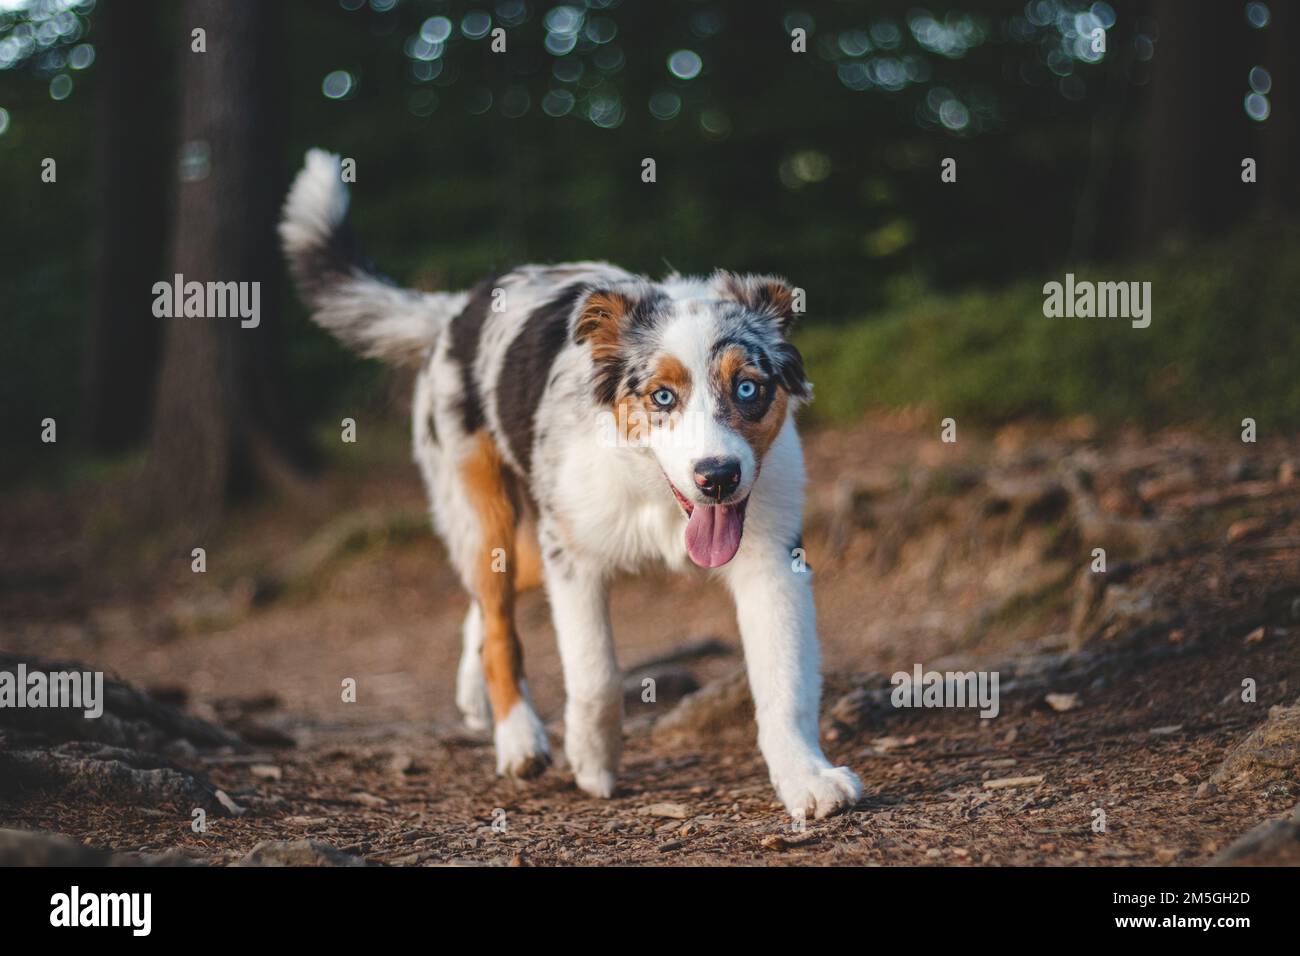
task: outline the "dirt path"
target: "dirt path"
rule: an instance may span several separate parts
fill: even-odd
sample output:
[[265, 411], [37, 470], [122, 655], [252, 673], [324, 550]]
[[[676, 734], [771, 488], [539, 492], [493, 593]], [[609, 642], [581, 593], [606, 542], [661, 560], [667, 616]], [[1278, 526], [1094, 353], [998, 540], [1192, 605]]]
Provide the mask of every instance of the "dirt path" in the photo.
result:
[[[208, 862], [233, 862], [261, 841], [312, 838], [383, 863], [1150, 864], [1205, 862], [1259, 822], [1285, 816], [1300, 798], [1300, 775], [1284, 760], [1211, 784], [1228, 751], [1300, 692], [1300, 491], [1297, 447], [1216, 442], [1188, 434], [1094, 436], [1085, 422], [1048, 429], [1015, 428], [946, 446], [917, 418], [902, 416], [809, 435], [808, 557], [815, 570], [827, 686], [824, 712], [829, 754], [861, 774], [867, 795], [855, 811], [795, 833], [773, 798], [742, 698], [667, 736], [656, 725], [690, 686], [726, 682], [741, 662], [727, 595], [703, 579], [650, 574], [618, 585], [613, 608], [621, 661], [631, 665], [715, 636], [722, 651], [636, 671], [655, 674], [664, 693], [647, 705], [630, 689], [625, 767], [616, 799], [596, 802], [576, 790], [562, 765], [530, 784], [495, 779], [490, 746], [460, 730], [452, 701], [460, 619], [466, 606], [421, 521], [422, 500], [413, 469], [386, 453], [378, 470], [351, 461], [308, 502], [245, 513], [206, 542], [208, 573], [189, 572], [189, 547], [111, 549], [112, 497], [35, 495], [5, 511], [0, 650], [84, 661], [244, 734], [244, 751], [180, 748], [168, 757], [205, 775], [247, 811], [237, 818], [214, 815], [205, 834], [190, 831], [190, 807], [89, 799], [41, 786], [0, 795], [0, 826], [54, 830], [98, 847], [150, 853], [173, 848]], [[878, 707], [884, 676], [920, 663], [927, 669], [997, 669], [1002, 676], [1001, 713], [987, 721], [971, 710]], [[561, 675], [544, 601], [534, 593], [519, 612], [531, 686], [559, 753]], [[1107, 572], [1090, 572], [1094, 547], [1106, 548]], [[357, 702], [341, 701], [343, 679], [356, 679]], [[1241, 700], [1245, 680], [1254, 680], [1254, 702]]]

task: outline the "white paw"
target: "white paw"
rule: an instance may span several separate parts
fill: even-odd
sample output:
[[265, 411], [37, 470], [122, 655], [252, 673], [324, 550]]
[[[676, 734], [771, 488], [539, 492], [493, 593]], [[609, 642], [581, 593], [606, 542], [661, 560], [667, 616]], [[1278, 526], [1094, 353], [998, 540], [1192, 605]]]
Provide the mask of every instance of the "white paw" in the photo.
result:
[[455, 697], [457, 706], [462, 715], [465, 726], [472, 731], [481, 732], [489, 730], [492, 724], [491, 708], [479, 654], [476, 650], [467, 649], [463, 655], [458, 668]]
[[614, 771], [606, 769], [593, 768], [575, 769], [575, 780], [578, 787], [589, 795], [602, 799], [607, 799], [613, 796], [616, 783], [616, 777]]
[[551, 758], [545, 729], [526, 699], [521, 699], [514, 706], [504, 720], [496, 724], [494, 736], [498, 775], [519, 778], [530, 778], [542, 773], [551, 762]]
[[456, 699], [457, 706], [461, 713], [465, 726], [471, 731], [484, 732], [490, 729], [492, 724], [490, 703], [480, 671], [476, 687], [473, 680], [459, 679], [457, 684]]
[[599, 698], [582, 702], [571, 697], [566, 705], [565, 753], [578, 787], [592, 796], [604, 799], [613, 796], [616, 783], [616, 776], [622, 751], [622, 696], [616, 684]]
[[854, 806], [860, 798], [862, 789], [858, 777], [846, 767], [832, 767], [828, 766], [782, 777], [775, 782], [778, 795], [792, 817], [799, 817], [820, 819]]

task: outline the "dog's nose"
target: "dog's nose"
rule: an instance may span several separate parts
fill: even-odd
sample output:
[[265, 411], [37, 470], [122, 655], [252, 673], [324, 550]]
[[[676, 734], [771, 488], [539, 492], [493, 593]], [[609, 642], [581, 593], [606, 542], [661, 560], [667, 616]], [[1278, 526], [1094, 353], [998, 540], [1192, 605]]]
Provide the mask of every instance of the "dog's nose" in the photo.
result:
[[693, 475], [696, 486], [708, 497], [721, 499], [735, 491], [741, 481], [741, 469], [739, 460], [734, 457], [711, 457], [697, 460], [693, 466]]

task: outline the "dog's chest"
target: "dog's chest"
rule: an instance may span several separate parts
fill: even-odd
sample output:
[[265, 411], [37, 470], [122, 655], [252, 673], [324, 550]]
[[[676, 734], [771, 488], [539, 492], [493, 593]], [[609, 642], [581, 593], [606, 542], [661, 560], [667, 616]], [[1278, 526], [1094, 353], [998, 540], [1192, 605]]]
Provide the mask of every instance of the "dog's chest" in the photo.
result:
[[600, 476], [594, 483], [588, 482], [585, 494], [561, 496], [564, 523], [578, 546], [585, 552], [607, 562], [610, 569], [633, 570], [649, 562], [663, 561], [670, 567], [680, 569], [686, 565], [684, 534], [686, 520], [652, 459], [646, 460], [632, 451], [621, 454], [599, 453], [593, 449], [569, 457], [572, 477], [562, 483], [568, 488], [576, 487], [579, 474]]

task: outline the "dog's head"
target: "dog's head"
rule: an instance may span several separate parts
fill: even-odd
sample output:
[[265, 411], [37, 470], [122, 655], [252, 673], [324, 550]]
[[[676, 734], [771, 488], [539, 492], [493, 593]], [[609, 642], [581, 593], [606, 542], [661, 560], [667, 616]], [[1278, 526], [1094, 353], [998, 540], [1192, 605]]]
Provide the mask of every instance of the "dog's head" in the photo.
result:
[[703, 567], [719, 567], [732, 559], [739, 548], [748, 499], [762, 463], [794, 406], [810, 394], [801, 356], [787, 338], [796, 317], [795, 292], [782, 278], [718, 272], [708, 282], [708, 295], [679, 298], [650, 283], [625, 283], [589, 292], [582, 304], [573, 330], [576, 341], [590, 345], [594, 370], [593, 387], [597, 401], [613, 413], [620, 441], [652, 451], [666, 480], [665, 494], [672, 493], [686, 518], [685, 543], [691, 561]]

